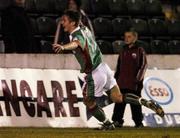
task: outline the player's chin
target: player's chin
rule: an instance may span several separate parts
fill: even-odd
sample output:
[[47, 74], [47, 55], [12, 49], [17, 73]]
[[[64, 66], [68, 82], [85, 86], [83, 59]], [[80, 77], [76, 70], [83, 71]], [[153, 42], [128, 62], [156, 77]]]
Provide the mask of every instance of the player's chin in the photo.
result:
[[125, 44], [128, 45], [131, 43], [126, 41], [125, 40]]
[[68, 29], [64, 27], [64, 32], [68, 32]]

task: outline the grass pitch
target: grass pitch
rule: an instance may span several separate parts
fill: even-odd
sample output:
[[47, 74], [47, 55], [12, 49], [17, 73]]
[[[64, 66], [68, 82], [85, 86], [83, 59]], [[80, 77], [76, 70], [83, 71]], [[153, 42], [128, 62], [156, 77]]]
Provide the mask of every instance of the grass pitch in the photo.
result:
[[1, 127], [0, 130], [0, 138], [180, 138], [180, 127], [178, 128], [142, 128], [124, 127], [122, 128], [109, 131], [104, 131], [94, 130], [90, 128], [28, 128], [6, 127], [7, 128]]

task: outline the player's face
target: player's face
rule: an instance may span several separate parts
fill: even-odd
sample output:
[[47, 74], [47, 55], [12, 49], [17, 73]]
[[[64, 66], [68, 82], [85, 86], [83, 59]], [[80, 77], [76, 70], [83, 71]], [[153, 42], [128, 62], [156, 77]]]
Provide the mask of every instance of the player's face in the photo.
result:
[[125, 42], [125, 44], [129, 45], [135, 42], [136, 40], [136, 36], [132, 35], [134, 34], [130, 32], [126, 32], [124, 36]]
[[70, 21], [69, 17], [65, 15], [62, 17], [62, 25], [64, 29], [65, 32], [69, 32], [69, 33], [73, 30], [74, 24], [74, 22]]

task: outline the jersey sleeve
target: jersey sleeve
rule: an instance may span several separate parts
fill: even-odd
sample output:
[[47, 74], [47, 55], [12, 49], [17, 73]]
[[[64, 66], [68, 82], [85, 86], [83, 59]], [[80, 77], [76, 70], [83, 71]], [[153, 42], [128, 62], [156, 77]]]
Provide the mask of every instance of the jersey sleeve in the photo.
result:
[[82, 37], [84, 36], [78, 35], [72, 39], [74, 40], [72, 41], [78, 40], [80, 44], [79, 46], [83, 49], [84, 49], [85, 45], [85, 38]]

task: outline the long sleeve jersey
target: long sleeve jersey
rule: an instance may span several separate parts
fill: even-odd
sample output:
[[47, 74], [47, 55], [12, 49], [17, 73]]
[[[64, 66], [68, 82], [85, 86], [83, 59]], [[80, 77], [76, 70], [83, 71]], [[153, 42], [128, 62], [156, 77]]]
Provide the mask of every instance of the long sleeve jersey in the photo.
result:
[[117, 66], [115, 74], [115, 79], [116, 77], [117, 82], [121, 89], [125, 89], [136, 90], [138, 89], [138, 85], [140, 84], [142, 85], [143, 80], [145, 72], [147, 67], [147, 63], [146, 54], [143, 48], [142, 47], [138, 47], [135, 43], [134, 46], [130, 48], [128, 46], [124, 46], [124, 47], [120, 54], [119, 55]]

